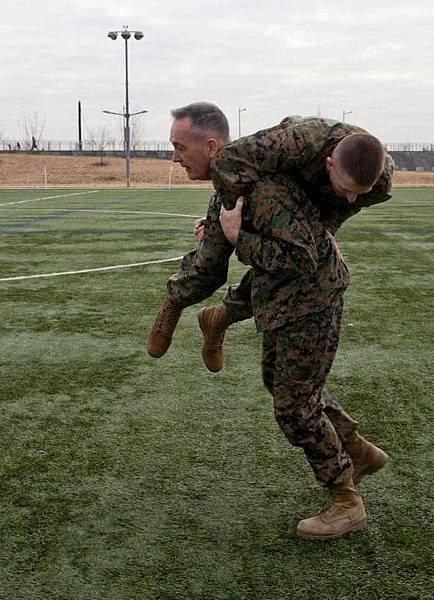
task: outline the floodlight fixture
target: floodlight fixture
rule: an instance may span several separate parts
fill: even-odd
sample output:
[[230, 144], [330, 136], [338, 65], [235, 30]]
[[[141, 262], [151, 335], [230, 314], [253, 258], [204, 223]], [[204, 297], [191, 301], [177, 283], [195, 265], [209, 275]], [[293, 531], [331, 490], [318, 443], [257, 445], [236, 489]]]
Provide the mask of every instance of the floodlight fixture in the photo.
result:
[[124, 142], [126, 165], [126, 183], [127, 187], [130, 187], [130, 131], [129, 120], [131, 116], [148, 113], [147, 109], [130, 114], [129, 109], [129, 99], [128, 66], [128, 41], [133, 33], [136, 40], [141, 40], [144, 36], [143, 32], [129, 30], [127, 25], [120, 31], [110, 31], [107, 35], [111, 40], [116, 40], [119, 34], [125, 41], [125, 111], [121, 113], [107, 110], [103, 110], [104, 113], [113, 114], [121, 116], [125, 118], [124, 137]]

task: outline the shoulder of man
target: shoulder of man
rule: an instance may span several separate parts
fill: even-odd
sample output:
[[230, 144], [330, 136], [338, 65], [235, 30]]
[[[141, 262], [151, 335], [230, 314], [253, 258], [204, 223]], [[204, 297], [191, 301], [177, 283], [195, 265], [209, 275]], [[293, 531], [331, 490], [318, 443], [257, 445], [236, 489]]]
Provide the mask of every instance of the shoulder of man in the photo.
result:
[[291, 115], [282, 120], [279, 125], [272, 129], [278, 128], [291, 130], [291, 134], [296, 138], [303, 140], [306, 144], [319, 148], [324, 145], [329, 146], [334, 146], [343, 138], [353, 133], [368, 133], [363, 128], [353, 125], [326, 118], [311, 116], [304, 117], [297, 115]]

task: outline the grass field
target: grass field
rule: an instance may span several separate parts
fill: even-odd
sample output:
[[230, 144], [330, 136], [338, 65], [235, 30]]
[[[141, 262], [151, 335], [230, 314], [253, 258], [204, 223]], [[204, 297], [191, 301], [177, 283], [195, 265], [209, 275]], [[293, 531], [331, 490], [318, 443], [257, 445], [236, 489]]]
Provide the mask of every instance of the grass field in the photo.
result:
[[[299, 451], [289, 447], [274, 421], [271, 401], [260, 379], [260, 340], [251, 321], [238, 324], [228, 332], [226, 369], [216, 376], [205, 370], [200, 357], [201, 336], [196, 323], [197, 306], [185, 310], [169, 353], [160, 360], [152, 360], [145, 352], [146, 334], [177, 260], [97, 272], [93, 269], [177, 258], [195, 245], [191, 231], [195, 217], [205, 213], [209, 195], [208, 190], [156, 191], [4, 191], [0, 192], [1, 297], [0, 414], [0, 599], [128, 600], [133, 599], [261, 600], [432, 599], [433, 530], [432, 375], [433, 368], [432, 269], [434, 190], [397, 190], [391, 202], [371, 208], [346, 224], [338, 237], [352, 274], [340, 350], [327, 386], [361, 424], [359, 431], [388, 451], [392, 462], [380, 473], [363, 481], [360, 487], [370, 515], [366, 531], [331, 542], [300, 541], [294, 534], [298, 520], [314, 513], [325, 501]], [[229, 282], [236, 282], [245, 268], [233, 260]], [[57, 273], [69, 274], [21, 279], [13, 278]], [[208, 302], [221, 301], [223, 289]]]

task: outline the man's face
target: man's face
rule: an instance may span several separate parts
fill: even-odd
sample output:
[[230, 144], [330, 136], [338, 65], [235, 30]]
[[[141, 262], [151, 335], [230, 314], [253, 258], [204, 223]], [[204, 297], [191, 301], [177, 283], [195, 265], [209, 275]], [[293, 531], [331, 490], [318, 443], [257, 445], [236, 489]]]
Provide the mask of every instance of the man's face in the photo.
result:
[[210, 162], [217, 152], [215, 138], [206, 135], [202, 135], [192, 130], [191, 117], [180, 118], [173, 121], [170, 133], [170, 140], [174, 148], [172, 160], [176, 163], [180, 163], [182, 167], [186, 170], [188, 177], [192, 180], [207, 180], [211, 179], [210, 166]]
[[346, 198], [349, 203], [353, 203], [356, 201], [358, 194], [368, 193], [372, 188], [372, 186], [361, 186], [354, 182], [354, 180], [340, 166], [338, 158], [334, 159], [333, 156], [326, 158], [326, 166], [331, 184], [335, 192], [338, 197]]

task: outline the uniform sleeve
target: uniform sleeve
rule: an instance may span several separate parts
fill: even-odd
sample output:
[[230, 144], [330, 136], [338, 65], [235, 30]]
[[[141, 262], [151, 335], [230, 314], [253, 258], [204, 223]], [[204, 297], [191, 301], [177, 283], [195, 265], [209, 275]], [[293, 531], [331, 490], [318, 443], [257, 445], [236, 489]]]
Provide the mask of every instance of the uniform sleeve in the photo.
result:
[[272, 173], [302, 168], [312, 160], [323, 142], [324, 134], [307, 126], [297, 125], [288, 120], [279, 125], [240, 139], [222, 149], [212, 163], [212, 176], [215, 189], [219, 192], [223, 205], [228, 209], [233, 208], [238, 197], [249, 192], [254, 184], [263, 176]]
[[275, 201], [258, 202], [254, 210], [253, 223], [254, 233], [241, 228], [236, 245], [236, 252], [239, 259], [242, 263], [270, 272], [279, 272], [283, 271], [291, 275], [303, 273], [308, 274], [316, 271], [318, 263], [318, 252], [314, 237], [309, 226], [295, 208], [281, 205]]
[[206, 220], [204, 226], [204, 238], [197, 248], [184, 256], [177, 272], [169, 280], [167, 284], [167, 291], [173, 301], [184, 308], [202, 301], [210, 296], [227, 281], [228, 261], [234, 249], [232, 244], [228, 242], [221, 228], [219, 217], [221, 204], [215, 194], [209, 204]]

